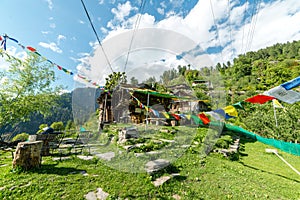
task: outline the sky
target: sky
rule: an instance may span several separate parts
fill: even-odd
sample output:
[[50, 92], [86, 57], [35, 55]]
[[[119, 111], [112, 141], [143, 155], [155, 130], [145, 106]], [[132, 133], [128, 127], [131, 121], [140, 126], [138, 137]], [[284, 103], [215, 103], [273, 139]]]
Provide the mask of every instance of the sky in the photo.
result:
[[[95, 34], [82, 4], [81, 0], [1, 0], [1, 10], [0, 14], [1, 24], [0, 32], [1, 36], [7, 35], [12, 38], [18, 40], [19, 44], [35, 48], [41, 55], [54, 63], [73, 72], [73, 76], [55, 67], [55, 72], [58, 78], [57, 84], [62, 85], [69, 91], [77, 87], [85, 86], [92, 87], [94, 82], [97, 86], [103, 85], [107, 75], [113, 71], [125, 71], [129, 78], [134, 77], [141, 81], [152, 76], [159, 77], [164, 70], [175, 68], [179, 65], [191, 64], [196, 69], [206, 66], [213, 66], [219, 63], [231, 61], [239, 55], [251, 51], [255, 51], [279, 43], [285, 43], [289, 41], [300, 40], [300, 0], [172, 0], [159, 1], [151, 0], [146, 1], [142, 0], [83, 0], [97, 35]], [[6, 40], [7, 53], [23, 59], [26, 54], [13, 40]], [[9, 66], [0, 58], [0, 70], [5, 70]]]

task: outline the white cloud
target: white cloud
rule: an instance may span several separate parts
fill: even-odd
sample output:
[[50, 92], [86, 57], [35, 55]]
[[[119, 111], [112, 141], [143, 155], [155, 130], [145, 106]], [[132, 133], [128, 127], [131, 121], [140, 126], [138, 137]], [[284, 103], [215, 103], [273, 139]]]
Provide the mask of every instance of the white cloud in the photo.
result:
[[104, 4], [104, 0], [100, 0], [97, 2], [101, 5]]
[[132, 7], [130, 1], [125, 2], [127, 3], [122, 4], [118, 4], [117, 8], [112, 8], [111, 11], [115, 16], [115, 20], [120, 21], [124, 21], [125, 17], [127, 17], [130, 13], [133, 10], [137, 10], [137, 8], [136, 7]]
[[162, 8], [157, 8], [157, 12], [162, 15], [164, 15], [164, 9]]
[[53, 42], [49, 43], [39, 42], [39, 46], [49, 49], [57, 53], [62, 53], [62, 50], [54, 43]]
[[45, 35], [49, 34], [49, 31], [43, 31], [41, 32], [44, 36]]
[[[213, 63], [230, 61], [239, 54], [248, 51], [256, 50], [270, 46], [276, 43], [284, 43], [288, 41], [300, 40], [300, 0], [291, 0], [287, 1], [275, 0], [268, 3], [262, 3], [255, 8], [259, 8], [257, 13], [254, 14], [251, 20], [252, 9], [251, 0], [243, 4], [236, 0], [231, 0], [229, 9], [228, 1], [220, 0], [213, 0], [209, 1], [203, 0], [199, 0], [192, 10], [184, 17], [173, 11], [165, 9], [166, 14], [166, 18], [160, 21], [156, 21], [154, 16], [147, 13], [143, 14], [140, 21], [139, 29], [152, 27], [170, 30], [180, 33], [191, 39], [205, 51], [209, 48], [212, 49], [221, 46], [223, 50], [222, 53], [218, 52], [212, 52], [209, 56]], [[107, 34], [106, 38], [102, 41], [105, 43], [108, 40], [117, 35], [123, 33], [134, 25], [138, 15], [127, 18], [132, 10], [134, 10], [128, 1], [124, 4], [118, 4], [118, 8], [112, 9], [112, 13], [115, 14], [115, 18], [106, 25], [112, 30], [108, 33], [106, 28], [101, 28], [102, 32]], [[83, 72], [93, 77], [94, 69], [99, 71], [99, 65], [95, 66], [91, 66], [91, 71], [87, 70]], [[105, 47], [105, 51], [109, 53], [114, 50], [110, 47]], [[102, 69], [104, 74], [109, 74], [109, 69]], [[172, 3], [178, 4], [183, 2], [180, 0], [176, 1], [172, 0]], [[84, 60], [85, 65], [89, 65], [91, 61]], [[133, 55], [131, 55], [130, 60], [134, 60]], [[162, 2], [160, 7], [164, 8]], [[100, 51], [99, 47], [95, 52]], [[107, 66], [106, 62], [102, 67]], [[130, 36], [127, 40], [131, 40]]]
[[53, 4], [52, 0], [46, 0], [46, 2], [48, 3], [48, 7], [51, 11], [53, 8]]
[[167, 7], [164, 1], [160, 3], [160, 6], [165, 9], [166, 7], [167, 9]]
[[56, 27], [56, 24], [54, 23], [50, 23], [49, 27], [53, 29], [57, 28]]
[[81, 24], [85, 24], [85, 22], [81, 20], [79, 20], [77, 21]]
[[57, 43], [59, 46], [61, 41], [66, 39], [67, 38], [63, 35], [58, 35], [57, 39]]

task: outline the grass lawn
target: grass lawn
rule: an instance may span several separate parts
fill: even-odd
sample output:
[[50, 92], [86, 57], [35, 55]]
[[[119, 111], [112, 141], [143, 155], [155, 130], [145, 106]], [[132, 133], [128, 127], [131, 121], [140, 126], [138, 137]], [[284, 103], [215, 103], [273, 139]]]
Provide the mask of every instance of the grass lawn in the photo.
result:
[[[0, 152], [0, 199], [85, 199], [84, 195], [99, 188], [110, 194], [109, 199], [173, 199], [180, 197], [183, 199], [300, 199], [300, 176], [293, 171], [274, 154], [266, 153], [264, 149], [272, 147], [241, 137], [241, 152], [238, 160], [234, 161], [223, 157], [223, 155], [212, 153], [204, 159], [199, 156], [199, 147], [189, 147], [182, 156], [177, 159], [168, 167], [156, 174], [122, 172], [108, 166], [107, 162], [100, 159], [82, 160], [72, 155], [70, 159], [61, 161], [53, 161], [51, 157], [43, 157], [43, 163], [41, 168], [25, 172], [17, 169], [12, 170], [12, 159], [10, 153]], [[157, 187], [153, 185], [152, 181], [161, 174], [179, 173], [179, 176], [174, 177], [162, 185]], [[287, 161], [297, 169], [300, 170], [300, 160], [298, 156], [294, 156], [283, 152], [279, 152]]]

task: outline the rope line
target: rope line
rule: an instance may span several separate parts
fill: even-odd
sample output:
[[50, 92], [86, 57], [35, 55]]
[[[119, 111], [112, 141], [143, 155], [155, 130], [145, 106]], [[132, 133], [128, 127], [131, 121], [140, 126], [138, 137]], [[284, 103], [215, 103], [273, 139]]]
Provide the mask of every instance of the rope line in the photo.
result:
[[124, 72], [126, 71], [127, 65], [128, 64], [129, 56], [132, 46], [135, 35], [138, 28], [139, 27], [142, 16], [142, 13], [144, 9], [146, 1], [142, 0], [140, 5], [139, 12], [140, 13], [137, 18], [135, 23], [133, 32], [129, 46], [126, 59], [124, 67]]
[[81, 0], [81, 2], [83, 6], [84, 9], [89, 21], [91, 26], [93, 30], [95, 35], [96, 35], [97, 40], [102, 50], [108, 64], [112, 72], [114, 72], [112, 68], [111, 64], [107, 56], [107, 54], [106, 54], [101, 42], [97, 33], [92, 22], [89, 14], [83, 1], [84, 0]]

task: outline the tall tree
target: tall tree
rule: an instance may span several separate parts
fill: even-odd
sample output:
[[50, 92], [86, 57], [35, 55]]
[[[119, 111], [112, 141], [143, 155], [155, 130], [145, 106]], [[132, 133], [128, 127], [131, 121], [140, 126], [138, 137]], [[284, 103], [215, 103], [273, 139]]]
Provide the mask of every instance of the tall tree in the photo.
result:
[[6, 62], [9, 69], [0, 71], [0, 80], [1, 84], [0, 91], [0, 127], [10, 124], [16, 123], [20, 121], [24, 121], [29, 120], [32, 113], [40, 113], [45, 116], [49, 114], [51, 109], [54, 105], [55, 100], [56, 100], [61, 87], [54, 87], [53, 83], [56, 79], [55, 74], [53, 70], [53, 66], [51, 65], [36, 54], [30, 53], [23, 61], [17, 58], [10, 56], [0, 48], [0, 54]]

